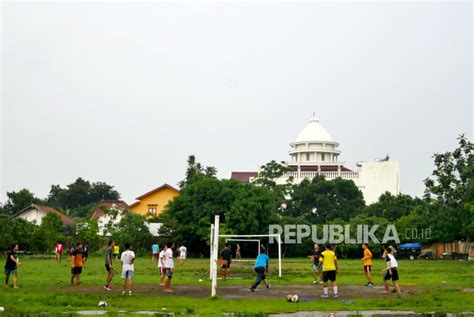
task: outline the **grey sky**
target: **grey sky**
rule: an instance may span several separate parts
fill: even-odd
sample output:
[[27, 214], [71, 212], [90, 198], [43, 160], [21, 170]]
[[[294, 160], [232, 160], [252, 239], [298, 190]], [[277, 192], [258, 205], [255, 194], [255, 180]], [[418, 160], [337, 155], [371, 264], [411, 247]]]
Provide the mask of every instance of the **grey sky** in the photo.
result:
[[104, 181], [113, 184], [127, 202], [164, 182], [174, 185], [183, 177], [187, 156], [194, 153], [203, 164], [216, 166], [221, 177], [228, 177], [231, 171], [252, 171], [272, 159], [288, 160], [289, 144], [304, 127], [314, 111], [322, 124], [340, 144], [341, 159], [354, 169], [356, 161], [373, 159], [389, 153], [392, 159], [400, 161], [402, 192], [419, 196], [423, 190], [422, 180], [433, 170], [432, 153], [454, 149], [457, 135], [464, 132], [472, 139], [472, 3], [409, 3], [249, 2], [220, 4], [211, 2], [148, 3], [19, 3], [3, 2], [2, 33], [2, 184], [0, 201], [6, 200], [6, 192], [27, 187], [42, 198], [46, 196], [52, 184], [68, 185], [79, 176], [92, 181]]

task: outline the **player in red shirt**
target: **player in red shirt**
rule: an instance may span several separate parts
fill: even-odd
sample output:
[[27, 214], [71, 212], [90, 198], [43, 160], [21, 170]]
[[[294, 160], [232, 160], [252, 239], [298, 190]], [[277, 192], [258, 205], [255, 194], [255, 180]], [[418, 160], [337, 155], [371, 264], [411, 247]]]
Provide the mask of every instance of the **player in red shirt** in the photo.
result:
[[61, 263], [63, 250], [64, 250], [64, 247], [61, 241], [57, 241], [59, 242], [54, 246], [54, 252], [56, 257], [56, 261], [60, 263]]

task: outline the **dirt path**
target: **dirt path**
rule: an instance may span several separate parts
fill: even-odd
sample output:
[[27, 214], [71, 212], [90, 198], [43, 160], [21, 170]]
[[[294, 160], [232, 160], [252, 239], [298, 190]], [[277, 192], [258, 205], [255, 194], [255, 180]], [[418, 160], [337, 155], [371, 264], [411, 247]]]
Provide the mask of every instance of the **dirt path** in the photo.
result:
[[[286, 294], [296, 294], [302, 299], [306, 299], [313, 300], [320, 297], [322, 293], [322, 285], [309, 285], [277, 285], [267, 289], [262, 285], [252, 294], [247, 286], [218, 286], [217, 292], [218, 296], [227, 299], [243, 299], [258, 298], [265, 299], [286, 298]], [[156, 285], [137, 285], [134, 289], [134, 295], [154, 295], [161, 296], [165, 295], [170, 296], [184, 296], [205, 298], [210, 296], [210, 287], [204, 286], [190, 286], [178, 285], [173, 287], [174, 293], [165, 293], [162, 288]], [[344, 285], [339, 287], [339, 299], [372, 298], [378, 298], [396, 296], [395, 294], [383, 294], [383, 286], [376, 286], [370, 287], [355, 285]], [[63, 289], [63, 292], [104, 294], [119, 295], [122, 289], [116, 288], [109, 292], [96, 287], [81, 286], [79, 287], [70, 287]], [[423, 291], [418, 287], [410, 287], [406, 286], [402, 288], [403, 296], [409, 296]], [[332, 294], [332, 287], [329, 287], [330, 294]]]

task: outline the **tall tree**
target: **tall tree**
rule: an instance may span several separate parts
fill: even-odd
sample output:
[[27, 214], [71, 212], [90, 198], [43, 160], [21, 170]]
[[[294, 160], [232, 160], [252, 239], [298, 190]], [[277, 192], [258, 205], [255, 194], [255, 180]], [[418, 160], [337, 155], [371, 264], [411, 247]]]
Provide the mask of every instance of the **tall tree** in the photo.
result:
[[424, 198], [433, 205], [432, 217], [438, 228], [449, 233], [445, 240], [454, 239], [470, 238], [473, 233], [474, 214], [472, 211], [472, 203], [474, 200], [474, 155], [473, 151], [474, 147], [473, 143], [466, 138], [464, 134], [458, 138], [458, 146], [453, 152], [438, 153], [434, 154], [434, 159], [435, 169], [430, 177], [424, 180], [425, 188]]
[[34, 194], [27, 189], [23, 189], [17, 192], [12, 191], [7, 193], [8, 200], [0, 210], [2, 214], [3, 213], [8, 215], [12, 215], [20, 211], [29, 205], [33, 203], [37, 203], [39, 204], [43, 203], [41, 199], [37, 198]]
[[178, 182], [178, 186], [182, 189], [188, 184], [196, 180], [200, 179], [204, 177], [212, 178], [216, 178], [217, 172], [217, 168], [210, 166], [205, 166], [200, 163], [196, 161], [196, 157], [193, 155], [189, 155], [187, 162], [187, 167], [185, 177], [182, 181]]

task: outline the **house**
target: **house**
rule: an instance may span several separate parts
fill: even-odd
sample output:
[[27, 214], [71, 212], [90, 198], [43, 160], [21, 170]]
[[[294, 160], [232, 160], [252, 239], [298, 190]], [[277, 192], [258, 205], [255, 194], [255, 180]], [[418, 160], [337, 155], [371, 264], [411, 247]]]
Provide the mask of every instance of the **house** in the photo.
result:
[[137, 202], [129, 205], [129, 210], [135, 213], [140, 215], [149, 217], [158, 216], [164, 209], [168, 203], [180, 194], [179, 190], [167, 184], [164, 184], [136, 198]]
[[34, 222], [38, 225], [41, 225], [43, 219], [48, 213], [52, 213], [60, 217], [61, 220], [65, 226], [72, 226], [76, 223], [74, 219], [50, 207], [37, 204], [32, 204], [30, 205], [14, 215], [12, 217], [16, 219], [23, 219], [30, 222]]
[[107, 224], [112, 223], [112, 225], [118, 225], [122, 218], [123, 214], [128, 208], [128, 204], [123, 201], [119, 200], [103, 200], [96, 204], [90, 218], [97, 221], [99, 228], [98, 234], [102, 236], [110, 236], [110, 234], [106, 229]]

